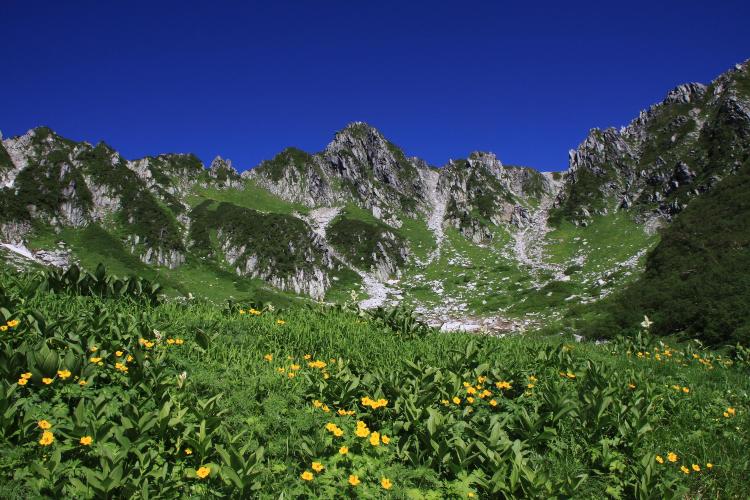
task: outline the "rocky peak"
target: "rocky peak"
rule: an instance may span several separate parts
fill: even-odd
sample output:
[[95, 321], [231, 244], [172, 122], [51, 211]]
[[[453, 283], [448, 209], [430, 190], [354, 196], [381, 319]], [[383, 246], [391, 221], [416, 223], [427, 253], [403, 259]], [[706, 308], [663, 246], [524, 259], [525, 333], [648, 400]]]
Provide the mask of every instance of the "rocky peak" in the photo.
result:
[[209, 167], [209, 177], [213, 179], [220, 187], [231, 188], [239, 187], [241, 184], [241, 176], [233, 166], [231, 160], [221, 158], [221, 156], [216, 156]]
[[680, 85], [668, 92], [663, 102], [664, 104], [685, 103], [690, 103], [700, 99], [706, 94], [707, 86], [700, 83], [687, 83]]
[[376, 129], [362, 122], [355, 122], [338, 132], [331, 143], [326, 148], [324, 154], [341, 175], [350, 179], [359, 179], [372, 176], [385, 184], [400, 188], [405, 174], [413, 176], [415, 168], [400, 149], [385, 139], [383, 135]]

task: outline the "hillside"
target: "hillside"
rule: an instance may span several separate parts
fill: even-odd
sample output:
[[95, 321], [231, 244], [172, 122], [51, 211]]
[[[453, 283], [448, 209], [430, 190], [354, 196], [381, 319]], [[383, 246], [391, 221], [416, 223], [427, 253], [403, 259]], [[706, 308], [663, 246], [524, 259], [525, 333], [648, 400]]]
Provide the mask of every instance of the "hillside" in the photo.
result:
[[160, 301], [157, 288], [142, 280], [117, 280], [100, 269], [93, 275], [78, 272], [29, 275], [0, 271], [0, 372], [2, 391], [0, 495], [6, 498], [53, 497], [79, 498], [292, 497], [503, 498], [533, 497], [622, 498], [746, 497], [749, 398], [747, 349], [720, 353], [701, 348], [696, 342], [668, 346], [643, 333], [605, 345], [577, 343], [570, 337], [516, 336], [504, 339], [463, 334], [441, 334], [403, 317], [359, 310], [354, 306], [274, 309], [231, 303], [222, 307], [200, 300]]
[[[354, 294], [365, 309], [400, 305], [414, 309], [431, 325], [446, 330], [488, 331], [501, 334], [569, 324], [570, 314], [590, 318], [589, 306], [638, 281], [635, 304], [654, 315], [658, 333], [702, 335], [703, 329], [666, 320], [665, 302], [656, 299], [667, 275], [683, 272], [673, 237], [679, 230], [693, 250], [689, 262], [708, 257], [700, 250], [715, 233], [697, 230], [698, 211], [710, 213], [725, 197], [712, 194], [740, 178], [750, 150], [750, 65], [745, 61], [707, 84], [680, 85], [622, 129], [593, 130], [571, 154], [567, 172], [543, 173], [531, 168], [504, 165], [493, 152], [476, 152], [438, 168], [408, 154], [373, 127], [357, 121], [338, 131], [321, 152], [309, 153], [292, 147], [240, 174], [229, 161], [218, 157], [207, 167], [192, 154], [168, 154], [128, 161], [104, 141], [94, 145], [64, 138], [44, 126], [1, 142], [0, 164], [0, 254], [22, 266], [21, 261], [65, 265], [75, 261], [93, 270], [100, 261], [119, 274], [133, 273], [162, 283], [170, 296], [201, 296], [221, 303], [229, 295], [239, 300], [283, 304], [313, 300], [340, 302]], [[634, 308], [587, 330], [590, 335], [608, 336], [607, 328], [635, 328], [642, 312]], [[704, 339], [717, 342], [743, 335], [741, 323], [716, 319], [715, 328], [732, 330], [724, 336], [706, 333]], [[704, 317], [709, 304], [729, 305], [729, 301], [694, 299], [694, 317]], [[740, 278], [732, 295], [742, 297], [747, 284]], [[689, 296], [694, 288], [668, 285]]]

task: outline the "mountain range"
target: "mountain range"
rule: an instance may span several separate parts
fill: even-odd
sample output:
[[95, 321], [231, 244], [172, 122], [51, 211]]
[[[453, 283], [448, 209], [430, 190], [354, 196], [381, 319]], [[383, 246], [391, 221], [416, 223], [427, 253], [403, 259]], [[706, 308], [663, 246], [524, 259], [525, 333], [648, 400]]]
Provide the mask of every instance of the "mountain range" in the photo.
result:
[[[678, 86], [623, 128], [594, 129], [569, 156], [569, 168], [563, 172], [541, 172], [533, 168], [503, 164], [493, 152], [476, 152], [437, 168], [409, 155], [373, 127], [354, 121], [338, 132], [323, 150], [313, 154], [291, 147], [239, 174], [230, 161], [217, 157], [207, 167], [193, 154], [165, 154], [133, 160], [124, 159], [110, 144], [71, 141], [42, 126], [21, 136], [3, 139], [0, 149], [0, 235], [6, 258], [61, 265], [75, 261], [91, 267], [101, 260], [116, 271], [156, 277], [175, 295], [201, 295], [215, 299], [294, 301], [299, 296], [338, 302], [354, 293], [363, 308], [401, 304], [414, 308], [430, 322], [445, 329], [508, 331], [543, 326], [579, 314], [582, 307], [614, 300], [651, 279], [651, 288], [665, 286], [652, 266], [667, 244], [674, 244], [681, 217], [700, 199], [706, 215], [726, 200], [714, 194], [731, 190], [736, 201], [728, 214], [741, 222], [750, 190], [735, 186], [750, 167], [750, 63], [745, 61], [706, 84], [690, 83]], [[688, 235], [681, 257], [689, 267], [702, 258], [710, 233]], [[739, 237], [717, 251], [747, 253], [747, 240]], [[670, 325], [670, 332], [684, 332], [690, 325]], [[640, 304], [661, 319], [657, 305]], [[740, 235], [745, 230], [731, 226], [722, 231]], [[634, 314], [626, 314], [619, 327], [633, 322]], [[747, 293], [745, 278], [735, 295]], [[661, 272], [677, 272], [663, 262]], [[698, 217], [696, 223], [718, 225]], [[687, 281], [702, 274], [695, 269]]]

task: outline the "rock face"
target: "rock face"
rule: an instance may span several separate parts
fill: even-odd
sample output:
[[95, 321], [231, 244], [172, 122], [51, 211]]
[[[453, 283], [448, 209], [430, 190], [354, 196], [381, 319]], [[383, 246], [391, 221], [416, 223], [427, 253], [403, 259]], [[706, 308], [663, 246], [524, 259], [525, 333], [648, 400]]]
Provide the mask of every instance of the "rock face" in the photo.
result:
[[[402, 150], [384, 138], [380, 132], [361, 122], [355, 122], [340, 131], [322, 152], [311, 155], [290, 147], [274, 157], [242, 175], [285, 200], [313, 207], [339, 205], [352, 202], [369, 211], [377, 218], [397, 227], [401, 216], [428, 217], [435, 213], [446, 214], [447, 221], [476, 242], [492, 237], [489, 226], [510, 223], [523, 224], [523, 204], [529, 199], [551, 194], [549, 184], [536, 170], [518, 167], [504, 167], [492, 153], [473, 153], [468, 159], [452, 161], [442, 169], [433, 168], [421, 159], [406, 156]], [[434, 225], [442, 224], [442, 219]]]
[[105, 144], [76, 143], [63, 138], [46, 128], [37, 128], [22, 136], [3, 141], [3, 145], [12, 161], [12, 173], [5, 176], [6, 182], [2, 191], [3, 207], [1, 220], [4, 236], [13, 231], [17, 240], [32, 228], [31, 222], [36, 221], [56, 227], [67, 226], [80, 228], [92, 224], [103, 224], [115, 221], [128, 233], [132, 250], [146, 263], [176, 267], [185, 259], [179, 224], [175, 220], [175, 213], [163, 206], [164, 202], [177, 213], [184, 207], [170, 191], [170, 186], [160, 184], [147, 160], [131, 163], [126, 161], [114, 150]]
[[447, 222], [458, 229], [467, 237], [477, 243], [493, 238], [492, 227], [512, 225], [519, 227], [525, 224], [529, 219], [526, 207], [530, 201], [553, 195], [552, 188], [547, 179], [536, 170], [519, 167], [506, 167], [491, 153], [474, 152], [465, 160], [452, 161], [441, 172], [439, 188], [448, 193], [446, 218]]
[[397, 214], [413, 215], [425, 213], [428, 209], [426, 205], [426, 188], [419, 170], [430, 168], [423, 161], [413, 158], [407, 158], [399, 148], [385, 139], [379, 131], [361, 122], [355, 122], [338, 132], [323, 152], [310, 155], [294, 148], [288, 148], [274, 158], [242, 174], [281, 198], [291, 202], [301, 203], [310, 207], [337, 205], [354, 202], [382, 220], [397, 219]]
[[620, 129], [592, 130], [580, 146], [569, 154], [569, 169], [565, 176], [565, 185], [556, 199], [557, 217], [584, 224], [591, 215], [622, 209], [632, 209], [642, 220], [657, 217], [668, 219], [683, 209], [691, 198], [709, 190], [723, 177], [734, 172], [747, 157], [750, 149], [750, 64], [746, 62], [719, 77], [708, 86], [697, 83], [680, 85], [668, 93], [663, 101], [644, 111], [626, 127]]
[[231, 160], [224, 160], [218, 155], [212, 162], [209, 168], [209, 178], [213, 180], [213, 184], [222, 188], [238, 188], [242, 186], [241, 178], [239, 174], [232, 165]]

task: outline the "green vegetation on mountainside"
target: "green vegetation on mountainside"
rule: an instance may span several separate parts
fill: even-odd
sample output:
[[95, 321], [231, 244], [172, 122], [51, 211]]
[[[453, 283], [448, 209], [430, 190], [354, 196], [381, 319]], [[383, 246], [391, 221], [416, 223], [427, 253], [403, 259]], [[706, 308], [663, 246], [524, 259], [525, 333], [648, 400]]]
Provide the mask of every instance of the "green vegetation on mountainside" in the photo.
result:
[[277, 276], [292, 276], [299, 270], [309, 268], [313, 265], [320, 264], [322, 260], [321, 252], [314, 242], [308, 226], [300, 219], [289, 215], [274, 213], [266, 213], [224, 202], [216, 204], [210, 201], [205, 201], [192, 210], [190, 235], [191, 249], [205, 256], [236, 253], [234, 266], [242, 267], [255, 257], [258, 269], [270, 271]]
[[0, 174], [4, 172], [13, 168], [13, 164], [11, 159], [1, 140], [0, 141]]
[[668, 226], [661, 233], [661, 241], [648, 256], [644, 275], [620, 295], [601, 305], [599, 318], [591, 326], [595, 334], [600, 335], [623, 328], [633, 328], [641, 314], [648, 314], [654, 321], [654, 332], [665, 335], [678, 335], [700, 339], [708, 343], [717, 345], [737, 342], [750, 343], [750, 318], [744, 313], [750, 300], [750, 162], [746, 161], [742, 168], [734, 175], [725, 178], [710, 192], [695, 200]]
[[231, 297], [237, 300], [259, 302], [272, 302], [283, 305], [305, 301], [298, 297], [275, 289], [261, 280], [238, 276], [231, 270], [209, 260], [203, 259], [191, 252], [184, 264], [175, 269], [151, 266], [140, 261], [137, 256], [130, 252], [116, 235], [107, 231], [97, 224], [91, 224], [83, 228], [64, 228], [58, 233], [45, 229], [40, 229], [27, 245], [32, 249], [54, 248], [58, 241], [63, 241], [72, 252], [74, 257], [84, 268], [93, 269], [101, 262], [112, 272], [121, 276], [138, 276], [161, 284], [166, 294], [172, 297], [193, 296], [220, 303]]
[[189, 301], [149, 305], [150, 291], [119, 297], [97, 279], [84, 291], [56, 278], [51, 288], [46, 278], [0, 272], [0, 404], [7, 410], [0, 422], [0, 496], [7, 497], [93, 498], [146, 496], [163, 498], [288, 497], [533, 498], [559, 496], [581, 498], [625, 498], [746, 497], [750, 419], [749, 350], [719, 353], [701, 348], [695, 343], [667, 346], [645, 335], [600, 346], [560, 338], [524, 337], [498, 338], [430, 332], [403, 317], [368, 314], [347, 308], [295, 307], [286, 309], [223, 307]]
[[233, 188], [225, 188], [207, 187], [196, 184], [193, 188], [193, 192], [188, 198], [189, 203], [194, 206], [207, 199], [212, 200], [231, 203], [238, 206], [263, 212], [290, 214], [294, 212], [307, 213], [309, 209], [301, 205], [286, 202], [275, 196], [268, 191], [259, 187], [251, 180], [243, 180], [244, 184], [241, 189]]
[[327, 229], [327, 238], [340, 254], [344, 256], [353, 265], [362, 269], [368, 270], [379, 262], [388, 261], [400, 267], [405, 261], [401, 253], [405, 243], [399, 235], [389, 226], [380, 221], [374, 222], [366, 222], [359, 218], [349, 218], [344, 210], [342, 215], [337, 216]]
[[313, 156], [295, 147], [288, 147], [278, 154], [272, 159], [261, 162], [254, 170], [266, 174], [273, 181], [278, 181], [283, 178], [286, 170], [289, 166], [293, 167], [297, 176], [302, 176], [306, 174], [306, 168], [313, 168], [319, 175], [323, 175], [321, 169], [315, 164]]
[[577, 258], [584, 262], [573, 267], [565, 273], [573, 275], [579, 272], [583, 273], [602, 272], [612, 268], [616, 264], [623, 262], [652, 245], [659, 236], [647, 234], [642, 226], [633, 221], [630, 212], [619, 211], [615, 213], [594, 216], [586, 226], [578, 226], [566, 221], [562, 222], [554, 230], [547, 234], [544, 251], [548, 261], [557, 264], [569, 263]]

